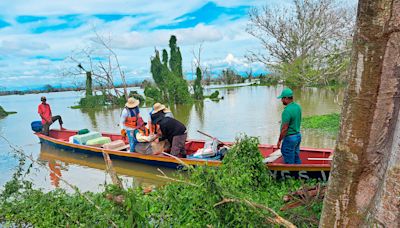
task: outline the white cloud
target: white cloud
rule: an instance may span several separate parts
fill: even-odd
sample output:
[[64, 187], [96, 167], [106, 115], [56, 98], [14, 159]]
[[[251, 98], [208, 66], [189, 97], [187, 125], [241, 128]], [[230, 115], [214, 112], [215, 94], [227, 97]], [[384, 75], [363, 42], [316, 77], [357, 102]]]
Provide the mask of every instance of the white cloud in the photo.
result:
[[[7, 57], [0, 60], [1, 81], [0, 86], [4, 86], [4, 78], [19, 78], [24, 80], [24, 84], [31, 84], [62, 81], [59, 69], [63, 67], [64, 62], [52, 61], [52, 58], [61, 59], [71, 54], [72, 50], [78, 50], [88, 46], [94, 36], [93, 28], [100, 34], [111, 38], [111, 45], [119, 57], [128, 79], [149, 78], [150, 58], [154, 53], [154, 47], [160, 49], [168, 47], [168, 40], [172, 34], [176, 35], [182, 52], [184, 72], [191, 69], [192, 52], [199, 44], [203, 43], [202, 62], [212, 64], [218, 68], [229, 66], [244, 68], [250, 66], [245, 62], [244, 55], [250, 47], [258, 46], [258, 42], [245, 32], [247, 20], [245, 15], [239, 20], [231, 21], [230, 16], [222, 16], [212, 23], [206, 24], [201, 23], [192, 28], [154, 30], [155, 27], [171, 24], [175, 18], [196, 10], [208, 2], [199, 0], [184, 2], [176, 0], [167, 1], [129, 0], [93, 0], [89, 1], [73, 0], [59, 0], [55, 1], [41, 0], [36, 0], [34, 4], [25, 0], [0, 1], [0, 12], [4, 19], [11, 23], [11, 26], [0, 29], [0, 54]], [[39, 26], [54, 26], [65, 22], [58, 17], [66, 14], [79, 14], [79, 20], [85, 23], [78, 27], [54, 31], [48, 31], [38, 34], [31, 32]], [[230, 7], [245, 5], [260, 5], [262, 1], [255, 1], [239, 0], [227, 1], [217, 0], [216, 2], [219, 6]], [[46, 16], [46, 20], [31, 23], [19, 24], [15, 21], [16, 16], [27, 15]], [[121, 14], [138, 15], [134, 17], [125, 17], [121, 19], [107, 22], [91, 16], [95, 14]], [[46, 58], [35, 59], [38, 55]]]

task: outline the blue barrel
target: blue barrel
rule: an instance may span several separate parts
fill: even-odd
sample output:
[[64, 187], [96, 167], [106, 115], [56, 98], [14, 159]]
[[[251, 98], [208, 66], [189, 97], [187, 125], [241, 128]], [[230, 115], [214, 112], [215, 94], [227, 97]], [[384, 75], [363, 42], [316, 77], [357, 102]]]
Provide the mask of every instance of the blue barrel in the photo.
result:
[[35, 132], [41, 132], [42, 130], [42, 122], [40, 121], [33, 121], [31, 124], [31, 129]]

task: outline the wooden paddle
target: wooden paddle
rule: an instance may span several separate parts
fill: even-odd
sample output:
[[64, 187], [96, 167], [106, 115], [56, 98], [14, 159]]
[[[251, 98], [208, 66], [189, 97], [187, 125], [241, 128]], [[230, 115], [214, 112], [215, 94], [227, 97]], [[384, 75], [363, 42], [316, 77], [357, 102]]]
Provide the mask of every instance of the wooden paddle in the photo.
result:
[[212, 139], [214, 139], [218, 141], [218, 143], [223, 145], [229, 149], [230, 149], [230, 146], [226, 145], [226, 144], [215, 137], [212, 136], [202, 131], [198, 130], [196, 131], [199, 132], [199, 133], [204, 135]]

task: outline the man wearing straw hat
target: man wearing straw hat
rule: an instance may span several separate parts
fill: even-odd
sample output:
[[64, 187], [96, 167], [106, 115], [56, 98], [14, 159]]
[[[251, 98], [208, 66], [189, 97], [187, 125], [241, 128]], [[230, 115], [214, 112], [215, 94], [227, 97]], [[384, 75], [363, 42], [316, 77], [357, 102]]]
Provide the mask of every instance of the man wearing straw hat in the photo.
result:
[[162, 105], [159, 107], [154, 107], [151, 117], [152, 122], [156, 125], [159, 130], [158, 134], [162, 136], [159, 141], [167, 140], [171, 146], [171, 154], [177, 156], [186, 157], [185, 143], [187, 138], [187, 131], [185, 125], [180, 122], [174, 118], [166, 117], [162, 111], [166, 107]]
[[282, 141], [282, 145], [281, 152], [283, 156], [285, 164], [302, 164], [299, 156], [301, 139], [300, 128], [302, 116], [302, 111], [300, 105], [293, 101], [293, 92], [290, 88], [285, 88], [277, 99], [281, 99], [282, 103], [286, 106], [282, 114], [281, 129], [279, 139], [277, 144], [278, 150], [281, 146]]
[[130, 146], [130, 151], [134, 153], [135, 146], [135, 142], [133, 134], [134, 134], [134, 130], [138, 128], [138, 126], [142, 124], [143, 123], [143, 119], [140, 115], [139, 107], [138, 107], [140, 103], [137, 99], [130, 97], [132, 98], [129, 98], [121, 114], [120, 121], [121, 135], [126, 136], [128, 137]]

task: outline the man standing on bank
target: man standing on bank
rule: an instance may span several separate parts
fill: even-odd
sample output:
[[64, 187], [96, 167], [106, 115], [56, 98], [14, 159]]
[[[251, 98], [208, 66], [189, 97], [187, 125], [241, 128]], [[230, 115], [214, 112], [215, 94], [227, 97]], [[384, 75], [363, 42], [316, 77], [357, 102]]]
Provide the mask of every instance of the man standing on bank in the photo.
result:
[[[299, 156], [301, 139], [300, 127], [301, 123], [302, 115], [302, 111], [300, 105], [293, 101], [293, 92], [290, 88], [285, 88], [277, 99], [281, 99], [282, 103], [286, 106], [282, 114], [281, 127], [279, 139], [277, 145], [278, 149], [281, 148], [281, 152], [283, 156], [285, 164], [302, 164]], [[280, 146], [282, 141], [282, 147]]]
[[66, 129], [62, 127], [63, 122], [61, 117], [60, 115], [52, 116], [50, 105], [46, 103], [47, 98], [44, 96], [41, 97], [41, 102], [42, 102], [38, 107], [38, 112], [40, 116], [42, 119], [42, 123], [43, 127], [42, 132], [43, 134], [48, 136], [49, 134], [49, 129], [50, 125], [54, 122], [58, 120], [59, 121], [60, 129], [60, 130], [64, 130]]

